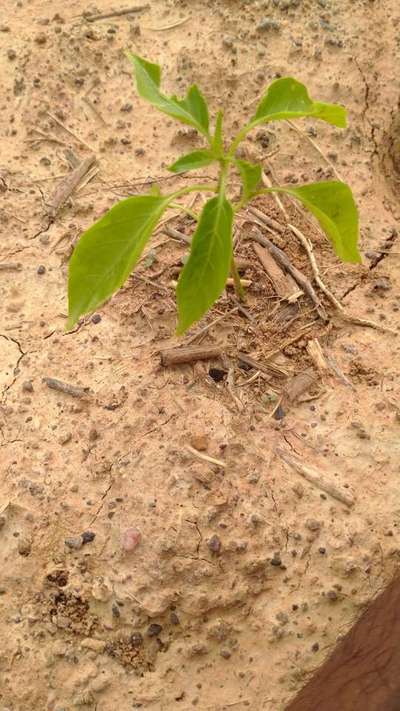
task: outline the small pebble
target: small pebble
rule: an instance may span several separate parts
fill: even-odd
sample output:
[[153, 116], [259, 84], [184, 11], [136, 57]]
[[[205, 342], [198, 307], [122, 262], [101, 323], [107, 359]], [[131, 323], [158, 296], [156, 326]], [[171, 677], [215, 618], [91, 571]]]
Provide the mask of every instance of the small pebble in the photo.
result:
[[140, 544], [141, 540], [141, 533], [137, 529], [133, 528], [128, 528], [122, 533], [121, 538], [121, 547], [124, 551], [128, 552], [132, 551]]
[[147, 636], [151, 637], [155, 637], [159, 635], [162, 631], [162, 626], [156, 623], [152, 623], [148, 628], [147, 632]]
[[196, 434], [191, 437], [190, 442], [191, 446], [197, 450], [200, 451], [206, 451], [208, 447], [208, 439], [206, 435], [204, 434]]
[[272, 566], [278, 567], [281, 566], [282, 562], [281, 558], [279, 553], [275, 553], [273, 558], [272, 558], [270, 562]]
[[264, 16], [256, 28], [260, 31], [279, 31], [280, 29], [280, 23], [274, 20], [272, 20]]
[[72, 433], [70, 432], [66, 432], [61, 434], [58, 440], [61, 445], [64, 445], [70, 442], [72, 438]]
[[26, 557], [30, 555], [31, 551], [31, 543], [28, 539], [24, 538], [20, 538], [18, 542], [18, 553], [22, 556]]
[[46, 44], [47, 40], [47, 37], [45, 33], [40, 33], [35, 37], [35, 41], [37, 44], [42, 46], [42, 45]]
[[309, 530], [313, 532], [319, 531], [321, 528], [321, 522], [318, 521], [314, 519], [307, 519], [305, 522], [305, 527]]
[[220, 656], [224, 658], [225, 659], [229, 659], [232, 655], [231, 651], [229, 649], [223, 648], [225, 649], [221, 649], [220, 654]]
[[91, 318], [92, 323], [96, 324], [100, 323], [102, 319], [101, 320], [101, 315], [96, 313], [97, 314], [93, 314], [93, 316]]
[[89, 530], [84, 532], [81, 534], [82, 543], [85, 544], [92, 542], [95, 538], [96, 536], [95, 532]]
[[143, 642], [143, 637], [141, 633], [139, 632], [134, 632], [130, 637], [130, 644], [135, 648], [142, 646]]
[[335, 590], [329, 590], [326, 595], [329, 601], [334, 602], [338, 600], [338, 596]]
[[209, 370], [209, 376], [216, 382], [221, 382], [225, 377], [227, 373], [226, 371], [219, 368], [211, 367]]
[[15, 50], [11, 48], [12, 49], [7, 50], [7, 56], [10, 61], [11, 61], [15, 60], [17, 55]]
[[22, 384], [22, 390], [28, 392], [33, 392], [33, 386], [32, 381], [24, 381]]
[[170, 620], [171, 624], [175, 625], [179, 625], [180, 623], [179, 617], [178, 616], [175, 612], [171, 612], [170, 616]]
[[78, 537], [72, 537], [66, 538], [64, 542], [67, 547], [71, 549], [76, 549], [76, 550], [81, 548], [83, 544], [82, 538], [80, 536]]
[[216, 554], [220, 553], [222, 548], [222, 544], [220, 538], [215, 534], [209, 539], [208, 543], [208, 547], [210, 551]]
[[46, 267], [43, 265], [39, 265], [37, 269], [37, 274], [40, 275], [44, 274], [46, 271]]
[[224, 36], [222, 40], [222, 44], [227, 48], [232, 48], [234, 44], [234, 38], [233, 38], [229, 36]]

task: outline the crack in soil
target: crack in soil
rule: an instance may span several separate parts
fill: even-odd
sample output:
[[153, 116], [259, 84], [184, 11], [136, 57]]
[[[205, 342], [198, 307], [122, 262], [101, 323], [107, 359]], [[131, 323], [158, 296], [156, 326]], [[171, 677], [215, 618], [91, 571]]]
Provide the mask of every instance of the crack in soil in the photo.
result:
[[28, 352], [23, 351], [20, 342], [15, 338], [4, 334], [0, 334], [0, 338], [1, 337], [10, 342], [13, 342], [17, 347], [19, 351], [19, 355], [15, 367], [14, 365], [13, 374], [14, 376], [12, 382], [3, 389], [2, 396], [2, 401], [4, 404], [6, 397], [6, 393], [12, 388], [16, 381], [19, 371], [19, 366], [22, 360]]
[[98, 508], [94, 516], [90, 522], [89, 527], [91, 527], [95, 521], [96, 521], [104, 506], [105, 502], [105, 500], [112, 487], [114, 483], [114, 479], [111, 479], [106, 489], [101, 496], [100, 503]]
[[363, 82], [364, 86], [364, 107], [362, 113], [362, 120], [368, 124], [370, 131], [370, 141], [372, 142], [373, 148], [371, 155], [371, 157], [377, 156], [379, 152], [378, 149], [378, 143], [376, 137], [376, 127], [369, 117], [370, 107], [370, 95], [371, 89], [363, 70], [360, 65], [356, 57], [353, 57], [354, 62], [359, 72]]

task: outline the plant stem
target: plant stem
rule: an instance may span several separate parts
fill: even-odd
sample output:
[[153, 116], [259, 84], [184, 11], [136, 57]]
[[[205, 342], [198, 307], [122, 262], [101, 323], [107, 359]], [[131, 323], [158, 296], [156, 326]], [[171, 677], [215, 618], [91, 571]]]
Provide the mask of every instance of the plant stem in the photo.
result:
[[235, 293], [241, 302], [245, 302], [245, 293], [241, 283], [240, 277], [234, 257], [232, 255], [231, 264], [231, 272], [234, 282]]
[[188, 215], [195, 221], [197, 222], [199, 219], [199, 214], [187, 207], [178, 203], [170, 203], [170, 207], [176, 209], [178, 209], [184, 212]]
[[176, 199], [183, 196], [195, 191], [200, 192], [211, 192], [216, 193], [218, 190], [218, 186], [214, 184], [193, 184], [195, 185], [188, 186], [166, 196], [172, 200]]

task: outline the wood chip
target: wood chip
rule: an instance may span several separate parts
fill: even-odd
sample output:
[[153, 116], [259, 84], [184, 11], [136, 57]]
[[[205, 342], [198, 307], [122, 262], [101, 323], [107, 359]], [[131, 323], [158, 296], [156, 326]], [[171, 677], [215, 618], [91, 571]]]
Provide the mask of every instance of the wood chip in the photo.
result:
[[269, 239], [262, 235], [258, 229], [253, 227], [251, 235], [252, 239], [268, 249], [270, 253], [280, 266], [284, 268], [294, 279], [300, 287], [310, 298], [315, 305], [317, 311], [320, 318], [326, 322], [329, 320], [325, 310], [312, 285], [305, 275], [292, 264], [286, 254], [272, 242]]
[[307, 344], [306, 349], [318, 371], [322, 374], [330, 371], [330, 367], [328, 362], [323, 352], [321, 345], [317, 339], [310, 339]]
[[280, 233], [278, 234], [283, 234], [285, 231], [285, 227], [283, 226], [277, 221], [265, 214], [257, 208], [251, 206], [247, 208], [248, 212], [274, 231]]
[[291, 301], [293, 296], [296, 296], [296, 299], [304, 293], [299, 290], [296, 283], [292, 277], [283, 271], [272, 256], [266, 249], [256, 242], [253, 246], [256, 254], [271, 282], [275, 292], [280, 298]]
[[221, 356], [223, 352], [222, 348], [218, 346], [196, 346], [191, 347], [185, 347], [161, 350], [160, 352], [161, 364], [165, 366], [177, 365], [187, 363], [192, 363], [201, 360], [208, 360], [217, 358]]
[[21, 271], [22, 269], [22, 264], [18, 262], [11, 262], [5, 263], [7, 262], [4, 262], [0, 263], [0, 271]]
[[280, 367], [273, 363], [267, 362], [261, 362], [242, 352], [238, 352], [237, 356], [239, 361], [245, 364], [250, 366], [256, 370], [261, 372], [271, 377], [271, 376], [286, 377], [288, 373], [286, 370]]
[[318, 379], [317, 375], [313, 368], [310, 367], [292, 377], [289, 381], [283, 393], [281, 404], [284, 410], [286, 405], [295, 403], [299, 397], [309, 390], [311, 386], [315, 385]]

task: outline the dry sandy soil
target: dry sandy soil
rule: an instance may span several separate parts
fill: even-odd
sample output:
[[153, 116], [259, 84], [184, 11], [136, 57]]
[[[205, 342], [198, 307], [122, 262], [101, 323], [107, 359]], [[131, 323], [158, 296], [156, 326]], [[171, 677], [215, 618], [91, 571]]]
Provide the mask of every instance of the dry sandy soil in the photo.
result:
[[[0, 471], [0, 711], [71, 711], [82, 707], [99, 711], [222, 709], [281, 711], [399, 564], [400, 544], [398, 329], [400, 293], [397, 275], [398, 177], [395, 172], [396, 137], [390, 134], [399, 97], [400, 26], [398, 0], [187, 0], [154, 0], [140, 13], [87, 23], [81, 13], [116, 9], [110, 0], [88, 5], [81, 0], [2, 0], [0, 23], [0, 217], [1, 221], [0, 272]], [[271, 318], [277, 299], [248, 239], [242, 236], [238, 253], [250, 261], [249, 319], [235, 312], [207, 331], [204, 344], [224, 346], [229, 376], [215, 383], [206, 362], [172, 368], [160, 367], [159, 348], [179, 343], [174, 337], [175, 309], [170, 281], [185, 249], [160, 231], [135, 276], [94, 319], [86, 318], [73, 333], [65, 333], [67, 264], [73, 244], [84, 228], [121, 197], [148, 189], [157, 178], [164, 189], [168, 162], [197, 144], [194, 136], [137, 99], [123, 48], [130, 48], [163, 65], [167, 90], [180, 92], [194, 80], [206, 90], [213, 111], [225, 106], [227, 134], [253, 110], [257, 96], [274, 76], [292, 74], [306, 83], [316, 98], [345, 104], [351, 121], [345, 132], [312, 123], [312, 136], [334, 168], [309, 143], [311, 124], [302, 124], [306, 137], [281, 124], [250, 138], [245, 149], [283, 182], [305, 182], [334, 175], [333, 169], [352, 185], [360, 210], [363, 266], [340, 266], [315, 228], [299, 213], [294, 216], [313, 239], [325, 281], [349, 312], [395, 331], [361, 327], [336, 318], [324, 325], [305, 296], [286, 321]], [[270, 415], [287, 381], [240, 367], [236, 352], [243, 351], [265, 365], [269, 352], [278, 351], [274, 362], [288, 378], [311, 364], [306, 341], [317, 336], [331, 367], [280, 421]], [[98, 170], [50, 221], [48, 205], [57, 186], [71, 169], [69, 150], [80, 160], [95, 152]], [[351, 508], [314, 486], [281, 459], [277, 450], [297, 455], [355, 500]], [[81, 399], [49, 388], [43, 379], [50, 377], [89, 389]], [[282, 244], [310, 277], [308, 259], [293, 236], [287, 233]], [[233, 308], [231, 293], [188, 336]], [[130, 552], [122, 545], [128, 528], [140, 530], [141, 542]], [[225, 466], [205, 462], [186, 447], [193, 446]], [[260, 205], [286, 225], [274, 201]], [[190, 234], [190, 224], [179, 218], [173, 225]], [[285, 347], [305, 323], [304, 335]]]

